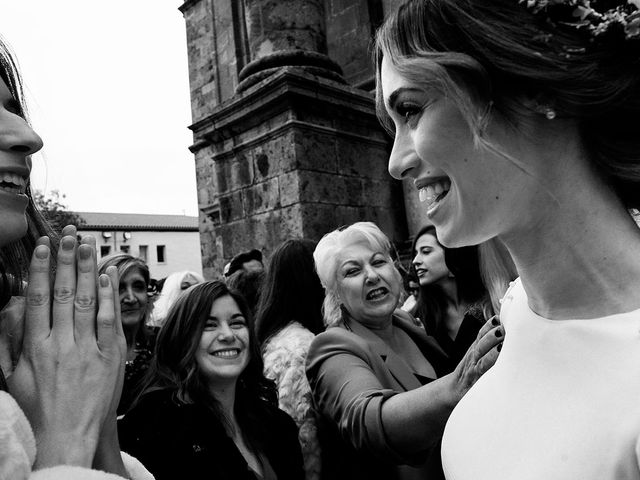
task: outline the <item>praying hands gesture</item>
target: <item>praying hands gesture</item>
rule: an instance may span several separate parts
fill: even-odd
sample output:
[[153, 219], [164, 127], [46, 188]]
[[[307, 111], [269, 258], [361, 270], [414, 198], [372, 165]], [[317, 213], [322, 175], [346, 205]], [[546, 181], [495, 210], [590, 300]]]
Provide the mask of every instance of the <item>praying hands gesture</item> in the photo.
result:
[[[12, 374], [8, 378], [9, 389], [31, 423], [38, 445], [35, 469], [64, 464], [99, 468], [126, 476], [119, 450], [116, 427], [116, 410], [122, 388], [126, 347], [121, 323], [118, 296], [118, 280], [115, 268], [108, 270], [106, 275], [97, 276], [95, 241], [91, 236], [77, 244], [75, 227], [65, 227], [56, 260], [51, 259], [49, 239], [45, 237], [39, 238], [30, 264], [24, 316], [24, 326], [20, 352]], [[50, 265], [56, 261], [56, 272], [52, 287], [50, 283]]]

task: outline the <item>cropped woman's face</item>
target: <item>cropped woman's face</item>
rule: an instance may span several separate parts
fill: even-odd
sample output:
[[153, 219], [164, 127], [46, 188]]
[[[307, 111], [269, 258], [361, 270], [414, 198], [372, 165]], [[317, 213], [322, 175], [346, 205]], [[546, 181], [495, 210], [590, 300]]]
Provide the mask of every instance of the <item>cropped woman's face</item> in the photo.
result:
[[148, 305], [147, 284], [143, 275], [137, 268], [131, 268], [120, 279], [119, 290], [121, 309], [121, 317], [123, 326], [133, 326], [143, 321], [145, 315], [147, 311]]
[[445, 260], [444, 250], [438, 242], [436, 238], [430, 233], [425, 233], [417, 239], [412, 264], [419, 280], [420, 285], [423, 286], [437, 283], [449, 277], [450, 273], [446, 265]]
[[[532, 223], [530, 216], [546, 185], [540, 180], [541, 166], [534, 161], [535, 153], [524, 147], [532, 144], [523, 135], [493, 122], [488, 129], [488, 135], [492, 142], [510, 157], [476, 146], [470, 127], [455, 104], [436, 89], [425, 90], [422, 86], [405, 79], [385, 57], [381, 66], [381, 88], [385, 107], [395, 126], [395, 139], [389, 162], [389, 172], [397, 179], [411, 178], [429, 219], [436, 227], [441, 243], [450, 247], [477, 244], [499, 234], [507, 233]], [[527, 173], [520, 165], [526, 165]], [[517, 158], [520, 166], [513, 161]]]
[[401, 277], [387, 253], [374, 249], [366, 242], [362, 241], [344, 247], [338, 254], [338, 268], [336, 273], [337, 291], [340, 301], [353, 318], [361, 323], [372, 326], [388, 320], [398, 304], [402, 283]]
[[195, 359], [201, 373], [206, 378], [210, 385], [217, 385], [224, 386], [235, 383], [248, 364], [250, 355], [250, 345], [248, 323], [234, 299], [229, 294], [215, 300], [212, 305], [210, 313], [201, 336], [200, 342], [195, 354]]
[[29, 200], [26, 194], [26, 186], [29, 178], [31, 167], [31, 161], [28, 156], [38, 151], [42, 146], [42, 140], [31, 128], [20, 115], [20, 107], [11, 94], [4, 81], [0, 80], [0, 226], [0, 246], [5, 245], [20, 238], [25, 235], [27, 228], [27, 222], [25, 213]]

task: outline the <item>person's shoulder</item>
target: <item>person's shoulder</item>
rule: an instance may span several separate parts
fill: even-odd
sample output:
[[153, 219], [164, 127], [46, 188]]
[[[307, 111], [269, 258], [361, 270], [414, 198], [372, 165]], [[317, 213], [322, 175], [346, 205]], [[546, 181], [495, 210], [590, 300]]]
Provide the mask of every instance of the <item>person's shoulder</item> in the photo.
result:
[[281, 350], [285, 350], [294, 351], [300, 349], [307, 350], [315, 335], [310, 331], [297, 322], [291, 322], [270, 338], [268, 340], [265, 344], [265, 353]]
[[355, 355], [368, 362], [371, 353], [371, 346], [368, 340], [353, 332], [347, 329], [343, 322], [329, 328], [315, 337], [312, 342], [307, 357], [307, 370], [313, 368], [332, 356], [342, 354]]
[[334, 349], [345, 349], [349, 350], [361, 348], [366, 348], [367, 344], [366, 340], [346, 327], [344, 323], [341, 322], [328, 328], [323, 332], [317, 335], [312, 341], [310, 350], [316, 351], [329, 348]]
[[119, 425], [153, 423], [161, 419], [166, 423], [178, 414], [180, 409], [178, 404], [174, 400], [172, 390], [163, 389], [154, 391], [144, 394], [119, 422]]
[[273, 432], [277, 432], [281, 435], [294, 435], [297, 441], [298, 427], [292, 417], [284, 411], [276, 406], [270, 404], [266, 406], [266, 412], [269, 414], [262, 416], [268, 424], [269, 430]]

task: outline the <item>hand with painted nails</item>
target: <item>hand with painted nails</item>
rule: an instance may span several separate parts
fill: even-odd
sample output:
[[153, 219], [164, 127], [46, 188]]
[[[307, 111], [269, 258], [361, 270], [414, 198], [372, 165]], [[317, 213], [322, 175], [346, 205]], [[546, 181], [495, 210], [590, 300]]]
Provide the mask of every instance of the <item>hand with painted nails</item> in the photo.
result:
[[10, 391], [28, 417], [34, 431], [38, 448], [35, 468], [64, 464], [91, 467], [104, 426], [115, 422], [114, 405], [119, 397], [122, 380], [125, 348], [117, 298], [118, 279], [114, 269], [98, 277], [96, 267], [95, 241], [90, 240], [77, 243], [75, 227], [65, 227], [57, 256], [55, 280], [51, 289], [50, 273], [53, 260], [48, 238], [43, 237], [38, 240], [29, 269], [29, 283], [27, 288], [22, 349], [14, 371], [8, 380]]
[[504, 329], [500, 322], [499, 317], [495, 315], [485, 323], [480, 330], [474, 343], [470, 346], [465, 355], [457, 366], [453, 373], [455, 380], [456, 392], [460, 399], [476, 382], [488, 369], [494, 365], [498, 357], [504, 337]]

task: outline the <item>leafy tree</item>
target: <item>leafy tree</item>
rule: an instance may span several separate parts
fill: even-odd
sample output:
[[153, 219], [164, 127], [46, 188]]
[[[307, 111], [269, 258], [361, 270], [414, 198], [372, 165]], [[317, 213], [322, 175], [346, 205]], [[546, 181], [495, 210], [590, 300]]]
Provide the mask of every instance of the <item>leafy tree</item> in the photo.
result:
[[67, 196], [61, 193], [57, 190], [52, 190], [47, 198], [40, 190], [35, 190], [33, 195], [35, 204], [57, 233], [61, 233], [64, 226], [72, 224], [77, 226], [86, 223], [80, 216], [73, 212], [68, 210], [68, 207], [62, 203]]

